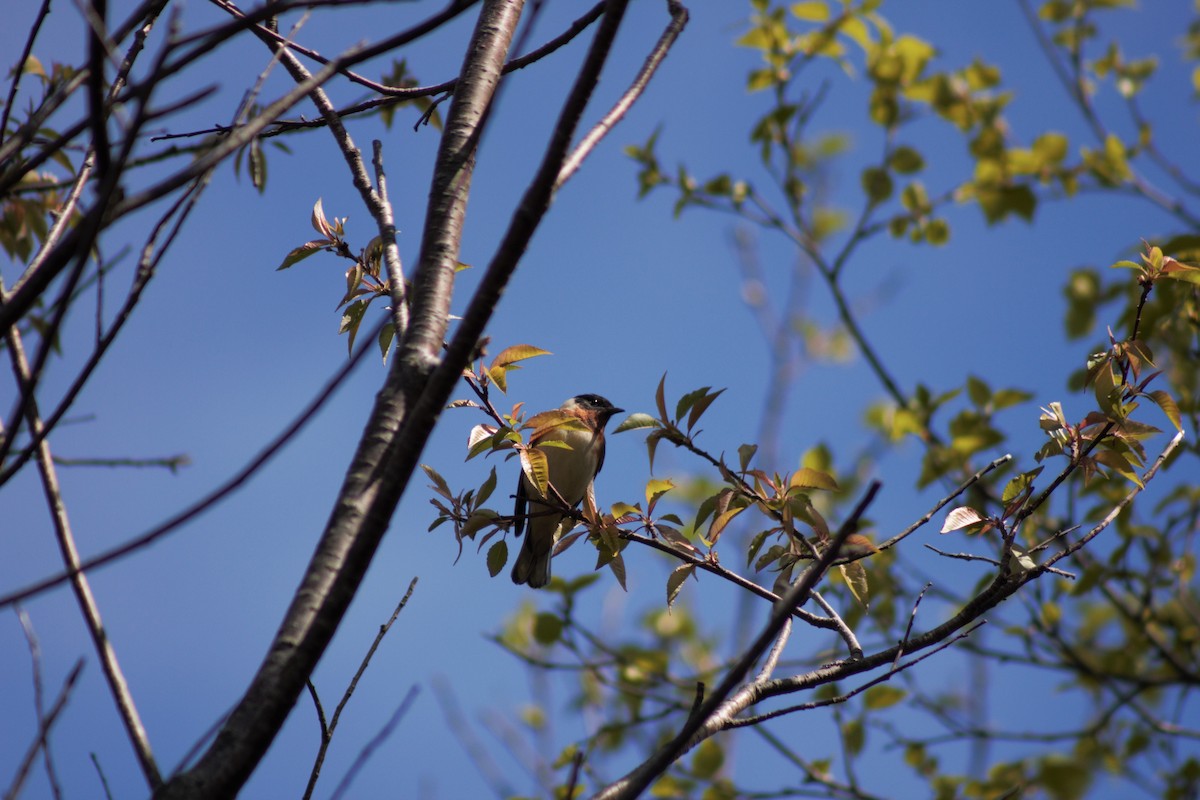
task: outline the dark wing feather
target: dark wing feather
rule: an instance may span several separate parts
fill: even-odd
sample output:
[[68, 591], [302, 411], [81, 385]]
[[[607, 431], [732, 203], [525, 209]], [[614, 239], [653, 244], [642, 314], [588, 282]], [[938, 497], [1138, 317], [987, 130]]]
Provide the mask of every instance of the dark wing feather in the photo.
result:
[[518, 485], [516, 495], [516, 501], [514, 509], [514, 535], [519, 538], [524, 530], [526, 522], [527, 499], [527, 494], [525, 486], [525, 481], [522, 474], [518, 474]]

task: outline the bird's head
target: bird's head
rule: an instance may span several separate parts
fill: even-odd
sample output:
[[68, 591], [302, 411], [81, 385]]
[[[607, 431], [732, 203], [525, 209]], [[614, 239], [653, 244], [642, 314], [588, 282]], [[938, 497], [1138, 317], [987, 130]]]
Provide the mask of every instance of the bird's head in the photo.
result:
[[582, 394], [568, 399], [560, 408], [588, 423], [594, 430], [602, 430], [612, 416], [624, 410], [616, 407], [604, 397], [594, 394]]

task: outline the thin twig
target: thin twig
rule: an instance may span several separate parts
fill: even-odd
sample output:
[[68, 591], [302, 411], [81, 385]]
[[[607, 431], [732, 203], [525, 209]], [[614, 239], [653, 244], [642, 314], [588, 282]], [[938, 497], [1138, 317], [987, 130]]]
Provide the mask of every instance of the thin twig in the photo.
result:
[[338, 800], [345, 795], [353, 781], [376, 750], [389, 738], [396, 727], [410, 708], [418, 693], [418, 687], [412, 686], [400, 704], [384, 726], [380, 730], [368, 743], [359, 754], [331, 796], [331, 800]]
[[584, 137], [563, 163], [555, 183], [555, 191], [565, 184], [599, 143], [624, 116], [643, 93], [669, 51], [687, 23], [689, 16], [687, 9], [677, 0], [667, 0], [668, 12], [672, 18], [630, 86], [609, 111]]
[[[39, 730], [47, 729], [46, 718], [42, 653], [39, 639], [28, 614], [22, 607], [18, 606], [15, 611], [30, 654], [31, 662], [35, 711]], [[52, 795], [56, 798], [61, 798], [62, 792], [53, 759], [49, 739], [45, 737], [42, 749], [48, 781], [50, 785]]]
[[374, 654], [412, 595], [418, 580], [414, 577], [389, 619], [382, 625], [346, 689], [332, 716], [327, 723], [315, 687], [310, 680], [306, 683], [316, 706], [321, 732], [321, 742], [303, 798], [307, 800], [312, 796], [329, 745], [336, 730], [341, 714], [355, 690], [360, 679], [365, 672]]
[[894, 669], [899, 662], [900, 658], [904, 655], [906, 646], [910, 638], [917, 614], [918, 609], [926, 593], [932, 585], [931, 583], [926, 583], [919, 593], [913, 604], [903, 637], [899, 643], [895, 657], [892, 663]]
[[51, 728], [64, 708], [84, 665], [83, 659], [78, 659], [69, 673], [55, 701], [41, 723], [35, 740], [31, 743], [20, 763], [13, 781], [3, 796], [5, 800], [14, 800], [19, 796], [21, 788], [38, 753], [45, 745]]

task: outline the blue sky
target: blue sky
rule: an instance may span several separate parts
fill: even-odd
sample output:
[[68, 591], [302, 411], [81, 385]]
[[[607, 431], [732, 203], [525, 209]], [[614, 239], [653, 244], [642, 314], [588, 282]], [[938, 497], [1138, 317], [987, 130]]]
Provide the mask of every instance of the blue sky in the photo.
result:
[[[82, 552], [94, 554], [140, 533], [211, 490], [241, 466], [302, 407], [346, 357], [345, 340], [337, 335], [343, 264], [322, 254], [282, 274], [273, 270], [287, 251], [313, 236], [307, 217], [317, 197], [331, 216], [347, 216], [352, 245], [364, 245], [372, 227], [329, 136], [290, 137], [291, 156], [271, 152], [265, 196], [222, 169], [117, 346], [51, 443], [59, 455], [152, 457], [186, 452], [193, 464], [181, 471], [64, 469], [63, 490]], [[696, 210], [674, 220], [666, 192], [635, 201], [635, 165], [620, 152], [661, 126], [660, 153], [668, 166], [683, 160], [699, 177], [726, 170], [761, 179], [746, 133], [768, 99], [743, 90], [757, 54], [734, 46], [747, 5], [693, 3], [691, 23], [642, 101], [558, 197], [488, 329], [496, 347], [529, 342], [554, 352], [511, 377], [510, 399], [542, 409], [580, 392], [599, 392], [630, 411], [649, 410], [662, 373], [675, 396], [703, 384], [729, 388], [706, 417], [703, 444], [730, 453], [757, 433], [767, 361], [760, 334], [740, 297], [730, 218]], [[162, 765], [169, 769], [238, 696], [261, 658], [323, 525], [383, 372], [377, 360], [362, 366], [315, 421], [244, 490], [166, 540], [93, 576], [93, 587]], [[1087, 348], [1062, 342], [1060, 286], [1069, 268], [1126, 258], [1129, 245], [1168, 230], [1168, 221], [1141, 202], [1083, 198], [1041, 207], [1035, 226], [1013, 223], [989, 230], [974, 207], [951, 209], [952, 241], [940, 250], [875, 239], [850, 267], [857, 296], [887, 295], [873, 302], [862, 324], [907, 390], [917, 378], [943, 390], [960, 385], [968, 373], [1034, 392], [1034, 401], [1008, 412], [1018, 454], [1037, 448], [1036, 407], [1057, 399], [1084, 406], [1066, 395], [1061, 376], [1081, 363]], [[482, 557], [468, 550], [459, 561], [449, 528], [426, 533], [433, 511], [422, 481], [411, 486], [349, 616], [314, 678], [328, 708], [334, 703], [376, 631], [416, 574], [421, 582], [347, 710], [317, 795], [326, 797], [360, 749], [415, 684], [421, 693], [392, 738], [360, 776], [356, 794], [448, 798], [487, 795], [487, 787], [450, 733], [431, 686], [442, 679], [472, 720], [485, 713], [510, 714], [529, 699], [529, 676], [486, 638], [518, 604], [551, 600], [488, 574]], [[1049, 73], [1015, 4], [928, 0], [882, 7], [894, 26], [936, 43], [944, 66], [979, 58], [999, 64], [1015, 98], [1008, 114], [1017, 142], [1052, 128], [1090, 146], [1080, 120]], [[137, 796], [143, 787], [69, 592], [58, 589], [25, 605], [41, 637], [48, 685], [55, 688], [78, 656], [88, 660], [82, 681], [54, 735], [55, 751], [67, 796], [97, 796], [100, 787], [86, 754], [95, 752], [117, 797]], [[468, 214], [461, 260], [485, 266], [529, 174], [584, 45], [580, 44], [512, 76], [484, 144]], [[783, 437], [787, 460], [821, 440], [848, 457], [866, 442], [861, 412], [883, 393], [859, 358], [843, 366], [808, 365], [788, 404]], [[1195, 173], [1194, 106], [1172, 37], [1186, 25], [1189, 3], [1175, 2], [1116, 17], [1129, 54], [1160, 53], [1164, 66], [1144, 104], [1171, 112], [1157, 130], [1162, 145]], [[401, 112], [391, 132], [370, 119], [349, 127], [360, 148], [382, 137], [406, 266], [415, 262], [436, 132], [411, 130], [413, 112]], [[56, 557], [38, 485], [31, 470], [0, 493], [4, 556], [0, 561], [0, 592], [56, 571]], [[15, 614], [0, 613], [0, 781], [7, 780], [34, 729], [28, 659]], [[830, 74], [832, 89], [815, 128], [848, 133], [856, 148], [834, 171], [839, 198], [856, 198], [859, 170], [879, 147], [879, 132], [866, 123], [864, 89]], [[310, 703], [304, 697], [244, 796], [299, 796], [318, 737]], [[300, 38], [324, 52], [406, 26], [438, 5], [399, 3], [344, 10], [329, 28], [318, 14]], [[224, 121], [267, 58], [261, 47], [247, 41], [204, 67], [223, 91], [170, 126], [173, 132]], [[607, 624], [630, 624], [661, 601], [666, 565], [659, 555], [630, 551], [630, 595], [603, 581], [590, 595]], [[928, 509], [937, 493], [912, 491], [919, 452], [911, 446], [879, 464], [885, 490], [872, 514], [882, 530], [897, 531]], [[624, 87], [666, 21], [661, 2], [635, 2], [593, 109], [604, 108]], [[448, 412], [423, 457], [458, 487], [483, 480], [489, 463], [463, 460], [471, 412]], [[640, 499], [648, 467], [639, 434], [613, 437], [598, 492], [602, 502]], [[443, 81], [455, 74], [470, 24], [469, 15], [404, 55], [421, 82]], [[934, 192], [954, 184], [968, 162], [959, 141], [933, 120], [912, 128], [913, 143], [938, 148], [926, 181]], [[63, 389], [86, 351], [94, 319], [77, 312], [45, 384], [50, 397]], [[57, 8], [37, 53], [45, 62], [83, 51], [72, 8]], [[830, 749], [830, 719], [808, 715], [782, 722], [777, 731], [818, 758]], [[716, 630], [725, 630], [736, 595], [704, 580], [682, 596], [703, 603]], [[557, 34], [580, 8], [551, 2], [532, 42]], [[531, 793], [535, 786], [487, 732], [476, 727], [516, 788]], [[0, 52], [16, 53], [32, 8], [20, 7], [0, 34]], [[791, 268], [795, 255], [764, 237], [763, 259], [776, 277]], [[580, 546], [555, 563], [556, 575], [583, 574], [593, 558]], [[929, 679], [958, 680], [961, 663], [947, 656], [926, 663]], [[216, 9], [194, 2], [183, 7], [186, 27], [216, 23]], [[656, 473], [668, 475], [696, 467], [674, 451], [661, 450]], [[808, 307], [819, 320], [834, 318], [828, 295], [814, 281]], [[918, 545], [934, 535], [925, 530], [905, 553], [929, 570], [946, 570]], [[584, 733], [578, 719], [557, 721], [558, 748]], [[464, 306], [478, 270], [463, 272], [455, 309]], [[784, 764], [746, 752], [739, 757], [786, 775]], [[129, 276], [129, 258], [108, 289], [115, 298]], [[513, 465], [498, 461], [502, 489], [516, 480]], [[135, 237], [145, 230], [146, 219], [127, 222], [120, 232]], [[978, 572], [956, 568], [946, 579], [972, 582]], [[281, 73], [268, 82], [268, 97], [287, 87]], [[355, 88], [335, 87], [340, 103], [359, 97]], [[47, 785], [39, 775], [26, 796], [44, 796]], [[1118, 106], [1110, 92], [1097, 98], [1102, 111]], [[8, 286], [20, 268], [0, 262]], [[796, 635], [797, 658], [813, 637]], [[1054, 719], [1071, 712], [1045, 701]]]

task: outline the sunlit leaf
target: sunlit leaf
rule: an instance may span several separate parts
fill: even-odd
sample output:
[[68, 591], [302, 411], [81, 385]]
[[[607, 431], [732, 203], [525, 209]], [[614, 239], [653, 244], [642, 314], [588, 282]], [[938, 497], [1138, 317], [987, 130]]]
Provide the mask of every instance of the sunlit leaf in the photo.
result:
[[614, 433], [619, 433], [624, 431], [658, 426], [659, 423], [653, 417], [648, 414], [637, 412], [630, 415], [614, 428]]
[[856, 600], [865, 608], [869, 607], [869, 586], [866, 571], [860, 562], [856, 561], [846, 564], [838, 565], [841, 573]]
[[968, 506], [962, 506], [952, 510], [947, 516], [940, 533], [944, 534], [984, 522], [986, 518], [976, 510]]
[[827, 473], [807, 467], [802, 467], [793, 474], [789, 483], [789, 488], [798, 489], [814, 489], [832, 491], [837, 491], [839, 487], [835, 479]]
[[645, 493], [648, 508], [654, 504], [660, 497], [674, 488], [675, 484], [670, 479], [657, 479], [653, 478], [646, 482]]
[[546, 454], [537, 448], [526, 448], [520, 452], [520, 459], [522, 470], [526, 477], [542, 497], [548, 497], [549, 472]]
[[493, 368], [506, 366], [520, 361], [539, 356], [550, 355], [549, 351], [525, 343], [508, 347], [494, 358], [491, 365]]
[[793, 3], [789, 8], [792, 14], [798, 19], [811, 22], [824, 22], [829, 20], [830, 16], [830, 11], [824, 0], [806, 0], [806, 1]]

